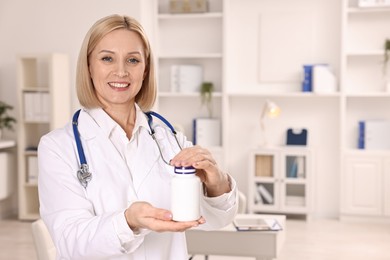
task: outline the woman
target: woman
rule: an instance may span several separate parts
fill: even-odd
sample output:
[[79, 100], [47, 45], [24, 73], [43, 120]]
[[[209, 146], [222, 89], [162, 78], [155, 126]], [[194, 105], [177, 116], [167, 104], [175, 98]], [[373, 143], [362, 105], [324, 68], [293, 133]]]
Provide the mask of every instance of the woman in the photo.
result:
[[[82, 186], [76, 174], [79, 169], [79, 157], [71, 123], [42, 137], [38, 148], [39, 166], [39, 187], [40, 213], [50, 232], [57, 249], [57, 259], [188, 259], [184, 231], [190, 228], [217, 229], [231, 222], [237, 210], [237, 192], [235, 182], [231, 177], [219, 170], [210, 152], [198, 146], [192, 146], [181, 133], [177, 134], [182, 151], [167, 128], [155, 126], [157, 140], [161, 148], [161, 153], [150, 135], [147, 119], [143, 111], [148, 111], [154, 104], [156, 93], [153, 58], [148, 40], [140, 24], [128, 16], [112, 15], [97, 21], [86, 35], [79, 56], [77, 71], [76, 84], [79, 101], [83, 107], [75, 124], [83, 147], [92, 178]], [[170, 210], [170, 183], [173, 173], [173, 166], [194, 166], [203, 184], [204, 194], [201, 199], [201, 218], [195, 221], [183, 222], [174, 222]], [[170, 165], [164, 163], [162, 156], [168, 158]]]

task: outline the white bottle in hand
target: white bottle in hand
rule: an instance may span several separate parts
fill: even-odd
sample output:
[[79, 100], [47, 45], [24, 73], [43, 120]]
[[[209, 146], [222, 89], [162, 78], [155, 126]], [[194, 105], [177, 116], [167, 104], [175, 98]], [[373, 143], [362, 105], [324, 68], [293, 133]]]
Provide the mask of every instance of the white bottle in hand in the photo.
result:
[[175, 175], [172, 180], [171, 187], [171, 210], [173, 217], [173, 221], [192, 221], [200, 219], [200, 209], [199, 209], [201, 185], [200, 179], [195, 175], [196, 171], [193, 167], [175, 167]]

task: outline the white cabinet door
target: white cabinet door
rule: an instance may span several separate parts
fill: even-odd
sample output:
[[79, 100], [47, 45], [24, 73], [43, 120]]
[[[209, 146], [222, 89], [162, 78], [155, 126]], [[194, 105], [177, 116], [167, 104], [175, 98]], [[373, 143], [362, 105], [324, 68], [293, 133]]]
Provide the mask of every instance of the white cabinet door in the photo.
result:
[[309, 176], [311, 175], [310, 156], [310, 151], [306, 148], [277, 147], [273, 148], [266, 148], [253, 151], [251, 155], [249, 183], [249, 209], [251, 213], [256, 212], [281, 213], [302, 214], [306, 215], [310, 213], [311, 209], [310, 201], [311, 200]]
[[347, 214], [370, 215], [382, 215], [382, 175], [383, 167], [381, 158], [360, 157], [356, 156], [352, 157], [347, 156], [346, 160], [342, 189], [341, 191], [344, 199], [342, 207], [342, 211]]

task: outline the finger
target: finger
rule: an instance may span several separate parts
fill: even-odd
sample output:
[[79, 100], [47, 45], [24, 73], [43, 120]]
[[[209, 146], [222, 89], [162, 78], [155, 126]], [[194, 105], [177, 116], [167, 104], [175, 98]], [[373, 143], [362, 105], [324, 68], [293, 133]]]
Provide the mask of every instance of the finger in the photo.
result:
[[[216, 165], [216, 162], [213, 157], [211, 153], [207, 150], [200, 147], [190, 147], [192, 148], [187, 148], [182, 150], [182, 152], [181, 152], [171, 160], [171, 165], [178, 166], [188, 166], [192, 165], [192, 166], [196, 163], [204, 162], [200, 165], [208, 166], [209, 165]], [[208, 160], [210, 164], [205, 164]]]
[[151, 208], [151, 210], [149, 214], [148, 213], [148, 217], [150, 217], [161, 220], [165, 221], [169, 221], [172, 220], [172, 213], [170, 211], [163, 209], [155, 208]]
[[216, 167], [216, 162], [213, 160], [203, 159], [205, 160], [197, 161], [191, 165], [193, 166], [193, 167], [197, 169], [209, 169], [211, 167]]
[[195, 146], [191, 147], [185, 148], [176, 155], [172, 160], [173, 161], [185, 161], [190, 159], [191, 158], [192, 158], [198, 154], [200, 154], [205, 153], [204, 149], [203, 149], [199, 146]]
[[179, 232], [184, 231], [190, 228], [195, 227], [199, 225], [199, 221], [181, 222], [177, 222], [172, 220], [168, 221], [150, 218], [148, 222], [148, 228], [157, 232]]

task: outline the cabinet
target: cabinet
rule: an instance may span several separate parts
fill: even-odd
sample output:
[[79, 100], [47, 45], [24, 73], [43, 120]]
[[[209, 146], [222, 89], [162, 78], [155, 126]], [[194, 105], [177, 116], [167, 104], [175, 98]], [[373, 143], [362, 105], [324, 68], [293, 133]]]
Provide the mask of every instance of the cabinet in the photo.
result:
[[250, 212], [297, 214], [309, 215], [311, 213], [312, 193], [311, 153], [308, 148], [296, 147], [281, 147], [279, 148], [267, 148], [254, 150], [251, 154], [250, 159], [249, 193], [248, 199]]
[[194, 65], [201, 66], [203, 71], [202, 82], [212, 82], [214, 86], [214, 90], [212, 102], [213, 117], [219, 119], [221, 124], [221, 145], [208, 147], [215, 155], [217, 160], [222, 166], [224, 161], [223, 148], [226, 142], [224, 141], [225, 137], [223, 124], [224, 104], [224, 65], [223, 61], [224, 51], [223, 45], [224, 25], [224, 10], [225, 0], [218, 0], [208, 1], [208, 12], [202, 13], [193, 13], [171, 14], [169, 10], [169, 0], [156, 0], [155, 16], [156, 52], [158, 87], [157, 110], [176, 126], [180, 128], [190, 140], [193, 140], [193, 119], [208, 116], [206, 107], [202, 105], [200, 91], [187, 92], [174, 90], [172, 84], [171, 70], [173, 65]]
[[342, 8], [341, 78], [340, 87], [343, 94], [342, 99], [341, 122], [342, 163], [341, 176], [341, 216], [350, 215], [383, 216], [385, 199], [388, 205], [388, 199], [384, 197], [388, 189], [384, 184], [388, 177], [385, 173], [389, 169], [384, 162], [385, 153], [374, 150], [357, 150], [358, 144], [358, 121], [378, 119], [390, 120], [390, 66], [385, 71], [384, 62], [384, 46], [385, 40], [390, 38], [390, 8], [358, 8], [358, 0], [344, 0]]
[[18, 173], [19, 207], [19, 218], [23, 220], [32, 220], [39, 217], [39, 206], [37, 180], [38, 169], [37, 162], [37, 147], [41, 136], [54, 129], [64, 126], [70, 119], [70, 102], [69, 65], [68, 56], [64, 54], [55, 53], [53, 54], [34, 54], [18, 55], [17, 60], [18, 94], [19, 108], [20, 112], [18, 122]]
[[345, 167], [343, 177], [343, 183], [348, 183], [342, 191], [342, 210], [341, 212], [343, 216], [368, 216], [381, 217], [390, 216], [389, 207], [389, 187], [390, 169], [390, 153], [379, 153], [367, 155], [363, 152], [352, 152], [345, 156]]

